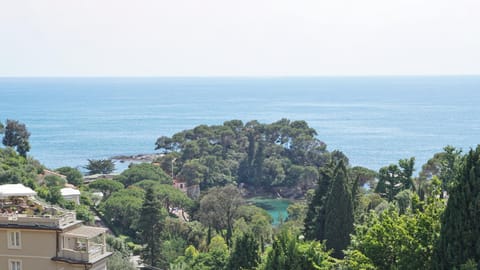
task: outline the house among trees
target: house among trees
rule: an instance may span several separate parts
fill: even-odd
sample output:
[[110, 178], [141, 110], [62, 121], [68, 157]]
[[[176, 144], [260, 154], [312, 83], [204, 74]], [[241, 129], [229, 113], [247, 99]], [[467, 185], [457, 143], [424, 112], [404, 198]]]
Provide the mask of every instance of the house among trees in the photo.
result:
[[61, 194], [64, 199], [67, 200], [75, 202], [76, 206], [80, 204], [80, 195], [81, 195], [79, 190], [71, 187], [66, 187], [61, 189], [60, 190]]
[[187, 187], [187, 182], [183, 180], [179, 179], [173, 179], [173, 186], [178, 189], [185, 193], [187, 193], [188, 188]]
[[0, 269], [16, 270], [29, 269], [53, 269], [76, 270], [84, 269], [97, 270], [106, 270], [106, 260], [112, 253], [107, 252], [105, 238], [107, 229], [100, 227], [84, 226], [81, 221], [77, 220], [75, 212], [48, 205], [35, 197], [36, 193], [31, 189], [20, 184], [0, 185]]
[[173, 186], [178, 189], [185, 193], [185, 194], [191, 198], [195, 199], [199, 198], [200, 194], [200, 187], [197, 183], [197, 185], [188, 185], [186, 180], [178, 179], [174, 178], [173, 181]]

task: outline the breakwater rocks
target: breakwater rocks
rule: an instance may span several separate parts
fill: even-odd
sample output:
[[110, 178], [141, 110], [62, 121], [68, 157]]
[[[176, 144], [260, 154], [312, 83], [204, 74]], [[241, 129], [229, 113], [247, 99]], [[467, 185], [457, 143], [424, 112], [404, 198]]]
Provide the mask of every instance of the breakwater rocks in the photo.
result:
[[122, 163], [125, 162], [152, 162], [157, 158], [161, 157], [164, 154], [138, 154], [134, 155], [119, 155], [111, 157], [110, 159], [114, 161], [118, 161]]

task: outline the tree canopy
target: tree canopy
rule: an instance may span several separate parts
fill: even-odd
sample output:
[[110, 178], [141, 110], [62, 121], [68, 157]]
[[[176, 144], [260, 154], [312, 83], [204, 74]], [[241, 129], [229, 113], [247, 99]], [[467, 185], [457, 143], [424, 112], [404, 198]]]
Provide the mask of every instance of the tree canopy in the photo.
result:
[[244, 123], [239, 120], [226, 121], [223, 125], [213, 126], [202, 125], [175, 134], [171, 137], [161, 136], [156, 143], [156, 149], [166, 154], [158, 160], [164, 170], [186, 181], [190, 184], [199, 184], [203, 188], [232, 183], [243, 183], [250, 186], [263, 187], [268, 189], [278, 186], [298, 186], [305, 190], [314, 187], [316, 180], [316, 168], [323, 165], [328, 158], [329, 153], [326, 149], [326, 145], [315, 137], [316, 131], [308, 126], [305, 121], [293, 121], [286, 119], [269, 124], [262, 124], [255, 120]]
[[21, 156], [26, 157], [26, 153], [30, 151], [30, 146], [29, 141], [30, 133], [27, 129], [25, 125], [16, 120], [7, 119], [5, 128], [0, 127], [4, 134], [2, 142], [5, 146], [11, 147], [16, 149], [16, 150]]
[[66, 176], [66, 179], [68, 183], [76, 186], [79, 186], [83, 184], [83, 176], [81, 172], [77, 169], [70, 167], [64, 166], [66, 167], [57, 168], [55, 171], [61, 174]]
[[158, 166], [152, 164], [146, 163], [141, 163], [139, 164], [131, 164], [128, 169], [124, 171], [118, 176], [114, 178], [117, 181], [121, 182], [127, 187], [134, 184], [144, 180], [152, 180], [157, 182], [161, 184], [172, 184], [172, 180], [170, 176], [169, 176]]
[[90, 175], [97, 174], [107, 174], [112, 173], [115, 169], [115, 165], [113, 161], [109, 159], [102, 159], [98, 160], [92, 159], [88, 159], [88, 163], [85, 167], [88, 171], [89, 176]]
[[452, 182], [452, 186], [449, 190], [449, 196], [447, 205], [442, 220], [442, 226], [434, 263], [435, 263], [435, 269], [450, 269], [457, 268], [471, 260], [475, 262], [480, 262], [480, 167], [480, 145], [474, 150], [470, 150], [470, 152], [462, 158], [460, 165]]

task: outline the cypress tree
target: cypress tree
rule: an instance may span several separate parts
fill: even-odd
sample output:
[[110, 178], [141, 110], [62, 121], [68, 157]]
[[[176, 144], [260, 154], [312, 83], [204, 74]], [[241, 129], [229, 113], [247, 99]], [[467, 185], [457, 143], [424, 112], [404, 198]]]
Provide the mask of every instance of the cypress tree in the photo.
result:
[[160, 239], [160, 235], [162, 231], [162, 227], [163, 221], [166, 215], [165, 210], [157, 196], [155, 196], [153, 189], [150, 187], [147, 188], [145, 198], [141, 210], [140, 219], [138, 223], [138, 229], [139, 229], [141, 238], [145, 246], [141, 253], [141, 256], [145, 263], [155, 267], [159, 265], [160, 261], [160, 245], [161, 247]]
[[325, 236], [327, 249], [333, 249], [332, 257], [343, 258], [343, 250], [346, 249], [350, 242], [350, 234], [353, 230], [353, 223], [354, 219], [352, 194], [348, 186], [348, 177], [343, 160], [340, 160], [335, 170], [333, 180], [329, 194], [325, 203]]
[[259, 251], [259, 244], [251, 234], [243, 234], [236, 239], [233, 250], [230, 256], [229, 269], [235, 270], [248, 269], [254, 269], [258, 264], [260, 260]]
[[342, 250], [346, 249], [350, 241], [350, 234], [353, 230], [354, 212], [352, 191], [349, 187], [349, 181], [344, 159], [340, 159], [335, 163], [334, 161], [327, 169], [322, 172], [317, 189], [307, 212], [305, 223], [305, 239], [325, 241], [328, 249], [334, 249], [332, 256], [339, 258], [343, 257]]
[[305, 238], [311, 240], [323, 240], [324, 238], [325, 207], [325, 201], [330, 187], [332, 170], [329, 166], [320, 172], [320, 177], [318, 181], [318, 185], [313, 198], [311, 202], [308, 207], [304, 224], [305, 230], [304, 229]]
[[458, 268], [469, 261], [480, 262], [480, 159], [480, 144], [475, 151], [471, 150], [463, 159], [452, 186], [449, 191], [449, 196], [447, 205], [442, 220], [442, 226], [438, 243], [435, 251], [434, 260], [434, 269], [444, 270]]

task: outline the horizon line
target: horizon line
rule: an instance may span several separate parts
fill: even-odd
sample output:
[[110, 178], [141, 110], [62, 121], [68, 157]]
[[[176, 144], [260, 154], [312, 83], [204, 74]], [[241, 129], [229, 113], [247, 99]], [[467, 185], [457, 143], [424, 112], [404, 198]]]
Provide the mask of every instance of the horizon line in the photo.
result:
[[28, 76], [20, 75], [6, 76], [0, 75], [0, 79], [23, 79], [21, 78], [30, 79], [76, 79], [74, 78], [83, 79], [158, 79], [180, 79], [184, 78], [201, 79], [216, 78], [223, 79], [272, 79], [305, 78], [364, 78], [381, 77], [385, 78], [416, 77], [461, 77], [480, 77], [480, 73], [476, 74], [402, 74], [358, 75], [72, 75], [46, 76], [40, 75]]

